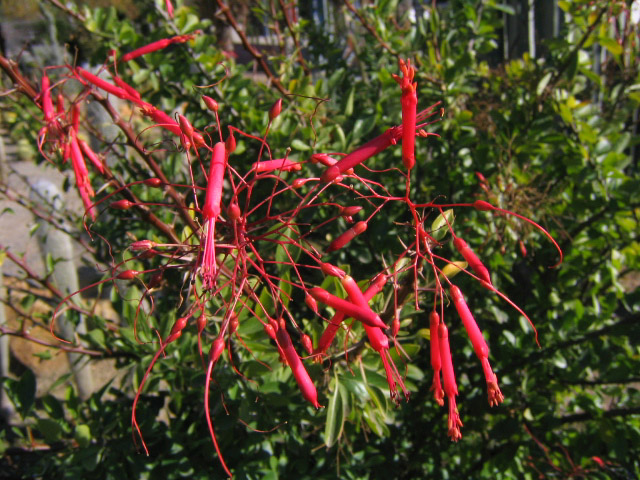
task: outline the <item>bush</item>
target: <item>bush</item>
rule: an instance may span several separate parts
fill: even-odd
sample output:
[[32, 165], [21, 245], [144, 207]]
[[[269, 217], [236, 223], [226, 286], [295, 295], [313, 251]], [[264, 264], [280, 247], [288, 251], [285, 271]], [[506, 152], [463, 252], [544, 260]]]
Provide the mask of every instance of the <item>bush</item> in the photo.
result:
[[[97, 313], [83, 291], [66, 299], [47, 279], [60, 259], [51, 258], [41, 282], [60, 304], [49, 318], [88, 323], [75, 346], [86, 356], [115, 359], [117, 378], [84, 400], [70, 383], [63, 396], [36, 396], [32, 371], [3, 381], [21, 420], [3, 434], [7, 468], [14, 476], [52, 478], [223, 477], [222, 457], [236, 478], [445, 478], [563, 476], [626, 478], [638, 473], [638, 354], [637, 243], [638, 186], [636, 141], [638, 97], [637, 28], [625, 3], [563, 3], [566, 35], [548, 40], [545, 57], [500, 60], [497, 42], [510, 8], [490, 2], [451, 2], [445, 7], [399, 16], [396, 1], [357, 9], [347, 1], [334, 11], [332, 31], [284, 5], [222, 8], [215, 25], [191, 8], [179, 6], [171, 19], [161, 5], [132, 21], [111, 8], [67, 11], [86, 31], [85, 53], [91, 65], [102, 65], [107, 86], [70, 61], [31, 76], [51, 78], [52, 106], [46, 108], [46, 84], [32, 85], [23, 70], [1, 57], [10, 104], [4, 113], [14, 138], [27, 137], [43, 153], [33, 157], [68, 171], [70, 163], [86, 209], [72, 212], [76, 235], [84, 225], [87, 249], [101, 265], [102, 278], [90, 287], [108, 290], [118, 320]], [[458, 385], [463, 439], [458, 440], [454, 389], [448, 377], [443, 378], [451, 419], [444, 421], [437, 381], [433, 400], [430, 348], [444, 345], [428, 322], [431, 311], [447, 322]], [[268, 58], [252, 43], [244, 46], [267, 78], [264, 84], [216, 43], [229, 28], [249, 42], [253, 23], [270, 26], [279, 42]], [[440, 138], [415, 138], [415, 166], [409, 168], [408, 137], [392, 125], [409, 125], [412, 88], [396, 84], [413, 73], [398, 71], [399, 56], [416, 65], [418, 111], [427, 109], [417, 128]], [[492, 403], [500, 403], [500, 393], [471, 320], [448, 286], [454, 276], [490, 344], [505, 403], [489, 413], [480, 375], [485, 375]], [[319, 288], [359, 305], [349, 329], [342, 328], [326, 353], [318, 346], [332, 315], [344, 308]], [[324, 166], [364, 145], [379, 151], [351, 174]], [[128, 60], [125, 54], [164, 38], [163, 48]], [[507, 303], [506, 296], [531, 316], [538, 333]], [[219, 449], [216, 461], [206, 418], [212, 418]], [[559, 253], [544, 233], [548, 230], [564, 252], [564, 262], [556, 268]], [[89, 148], [99, 153], [95, 164], [83, 169], [79, 157], [90, 159]], [[394, 409], [401, 397], [393, 388], [405, 389], [412, 401]], [[474, 345], [465, 340], [456, 310], [463, 316]], [[365, 323], [381, 320], [391, 327], [387, 334]], [[20, 258], [8, 251], [7, 258], [28, 272]], [[368, 287], [371, 310], [358, 297]], [[136, 455], [128, 432], [147, 455]], [[104, 115], [117, 130], [99, 128]], [[28, 336], [28, 332], [3, 327], [3, 332]], [[276, 167], [256, 162], [280, 158]], [[311, 343], [307, 358], [296, 360]], [[65, 107], [55, 109], [58, 93]], [[51, 344], [68, 351], [72, 344]]]

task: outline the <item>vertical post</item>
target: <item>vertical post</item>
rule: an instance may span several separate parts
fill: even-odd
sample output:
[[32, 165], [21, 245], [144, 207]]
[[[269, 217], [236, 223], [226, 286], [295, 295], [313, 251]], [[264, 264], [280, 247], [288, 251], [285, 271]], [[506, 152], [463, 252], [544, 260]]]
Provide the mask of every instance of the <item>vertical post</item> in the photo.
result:
[[528, 41], [529, 55], [531, 59], [536, 59], [536, 46], [535, 39], [536, 41], [535, 22], [535, 0], [529, 0], [528, 3], [527, 15], [528, 33]]
[[[79, 290], [79, 285], [76, 268], [73, 259], [73, 248], [70, 237], [44, 220], [38, 219], [39, 228], [37, 234], [43, 257], [50, 256], [54, 262], [54, 268], [52, 274], [52, 280], [56, 287], [64, 294], [69, 294]], [[77, 353], [68, 353], [67, 355], [78, 390], [79, 397], [84, 400], [88, 398], [92, 391], [93, 384], [87, 358]], [[63, 200], [60, 192], [54, 184], [47, 180], [41, 179], [32, 186], [31, 200], [52, 211], [61, 209]], [[80, 315], [77, 325], [73, 324], [66, 315], [62, 314], [56, 320], [59, 333], [65, 339], [72, 339], [76, 332], [84, 335], [87, 331], [84, 317]]]
[[[0, 332], [0, 377], [8, 377], [10, 364], [10, 355], [9, 336], [5, 335]], [[4, 388], [0, 388], [0, 416], [7, 420], [11, 418], [15, 410]], [[6, 293], [6, 289], [4, 288], [2, 263], [0, 263], [0, 326], [4, 326], [6, 323], [5, 309]], [[3, 137], [0, 134], [0, 183], [4, 183], [5, 177], [5, 172], [6, 154]]]
[[[10, 364], [10, 355], [9, 336], [5, 335], [0, 332], [0, 377], [8, 377]], [[0, 388], [0, 416], [8, 421], [15, 412], [12, 402], [9, 399], [4, 388]], [[2, 266], [0, 263], [0, 326], [4, 326], [6, 323], [5, 309], [6, 293], [3, 282], [3, 277]], [[2, 141], [0, 137], [0, 142]]]

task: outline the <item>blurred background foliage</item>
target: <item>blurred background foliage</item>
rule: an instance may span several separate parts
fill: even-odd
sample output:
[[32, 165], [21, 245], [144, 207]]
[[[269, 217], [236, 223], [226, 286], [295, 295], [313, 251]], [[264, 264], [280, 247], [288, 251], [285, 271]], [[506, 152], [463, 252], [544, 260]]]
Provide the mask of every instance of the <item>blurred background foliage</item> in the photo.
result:
[[[238, 332], [254, 356], [233, 342], [233, 367], [228, 358], [216, 369], [214, 421], [223, 453], [237, 478], [580, 478], [631, 479], [640, 476], [640, 327], [638, 111], [640, 103], [637, 2], [546, 2], [554, 7], [533, 15], [526, 2], [458, 1], [425, 3], [389, 0], [368, 2], [234, 2], [230, 10], [255, 49], [263, 54], [268, 72], [251, 56], [223, 13], [206, 2], [177, 3], [174, 18], [169, 20], [162, 1], [65, 3], [67, 12], [51, 3], [23, 2], [20, 10], [3, 1], [1, 10], [24, 19], [46, 12], [56, 19], [56, 35], [65, 61], [102, 65], [111, 49], [123, 53], [167, 36], [203, 31], [193, 41], [139, 58], [118, 72], [150, 102], [168, 111], [187, 112], [195, 127], [202, 128], [213, 121], [198, 99], [203, 91], [219, 100], [222, 123], [258, 135], [265, 130], [268, 109], [286, 90], [283, 112], [269, 136], [272, 150], [303, 160], [315, 152], [348, 152], [401, 120], [399, 88], [392, 78], [399, 57], [412, 59], [417, 68], [419, 108], [442, 100], [445, 118], [428, 129], [441, 137], [417, 141], [415, 199], [467, 203], [479, 198], [534, 219], [548, 229], [564, 249], [564, 263], [556, 269], [557, 253], [544, 236], [515, 218], [457, 208], [455, 230], [468, 241], [492, 272], [494, 284], [526, 311], [536, 323], [541, 347], [537, 346], [531, 329], [513, 309], [468, 278], [459, 282], [486, 337], [506, 401], [499, 408], [488, 408], [480, 365], [452, 309], [448, 309], [453, 357], [459, 381], [463, 440], [453, 444], [446, 435], [446, 409], [439, 408], [431, 397], [427, 315], [432, 298], [426, 296], [419, 312], [409, 305], [402, 310], [399, 340], [411, 357], [406, 376], [412, 390], [411, 401], [397, 408], [391, 403], [375, 352], [358, 350], [347, 364], [339, 339], [330, 368], [306, 362], [326, 408], [316, 411], [305, 401], [255, 318], [241, 318]], [[105, 358], [115, 358], [119, 376], [83, 403], [69, 384], [63, 394], [35, 397], [35, 378], [30, 369], [3, 381], [21, 420], [0, 432], [0, 478], [222, 478], [202, 413], [204, 376], [193, 331], [185, 333], [156, 365], [141, 399], [138, 416], [152, 455], [136, 455], [130, 434], [131, 397], [156, 348], [153, 343], [139, 345], [132, 336], [133, 304], [112, 293], [114, 308], [125, 323], [118, 327], [96, 314], [85, 342]], [[371, 276], [395, 251], [387, 236], [408, 234], [406, 213], [398, 205], [390, 207], [349, 250], [334, 254], [334, 262]], [[30, 139], [32, 157], [42, 162], [35, 147], [40, 113], [26, 99], [13, 95], [3, 98], [3, 117], [13, 139]], [[93, 227], [119, 252], [128, 246], [132, 237], [153, 239], [150, 227], [117, 214]], [[177, 183], [189, 183], [180, 155], [155, 128], [142, 135], [147, 146], [156, 142], [165, 172]], [[169, 273], [149, 322], [166, 332], [176, 315], [175, 289], [182, 281]], [[140, 178], [141, 168], [118, 135], [101, 139], [112, 146], [112, 169], [124, 178]], [[302, 306], [294, 315], [316, 342], [323, 326]], [[401, 159], [399, 148], [372, 158], [370, 167], [380, 169]], [[238, 137], [238, 157], [253, 161], [260, 145]], [[20, 65], [35, 82], [45, 64], [26, 56]], [[394, 192], [403, 189], [392, 172], [372, 175]], [[110, 262], [106, 245], [95, 244], [97, 261]], [[153, 202], [156, 192], [140, 187], [139, 197]], [[141, 339], [154, 341], [152, 330], [141, 328]], [[157, 211], [167, 222], [176, 221], [172, 212]], [[314, 212], [314, 221], [333, 214], [328, 210]], [[211, 84], [224, 76], [215, 88], [200, 90], [194, 86]], [[150, 124], [136, 116], [137, 132]], [[52, 31], [45, 18], [36, 28]], [[540, 18], [550, 11], [551, 27]]]

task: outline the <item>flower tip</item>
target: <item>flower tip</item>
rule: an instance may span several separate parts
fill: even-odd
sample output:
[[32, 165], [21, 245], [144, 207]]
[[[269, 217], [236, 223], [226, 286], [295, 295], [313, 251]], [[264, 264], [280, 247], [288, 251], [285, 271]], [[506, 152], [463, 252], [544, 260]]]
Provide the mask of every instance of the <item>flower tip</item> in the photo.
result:
[[496, 380], [496, 382], [490, 382], [487, 384], [488, 396], [489, 405], [492, 407], [497, 406], [504, 401], [504, 397], [500, 390]]

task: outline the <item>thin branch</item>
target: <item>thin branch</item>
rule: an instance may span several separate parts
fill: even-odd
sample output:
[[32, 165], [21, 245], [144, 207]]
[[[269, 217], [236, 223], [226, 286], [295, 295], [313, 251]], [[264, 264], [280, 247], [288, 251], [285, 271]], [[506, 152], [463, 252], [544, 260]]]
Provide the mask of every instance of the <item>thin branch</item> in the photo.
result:
[[372, 27], [354, 6], [348, 0], [344, 0], [345, 6], [355, 15], [366, 30], [367, 30], [375, 37], [379, 44], [381, 46], [390, 53], [395, 56], [399, 54], [383, 40], [377, 32], [374, 27]]
[[284, 3], [284, 0], [279, 0], [280, 7], [283, 12], [285, 20], [287, 27], [290, 32], [292, 38], [297, 52], [298, 61], [306, 74], [308, 77], [311, 73], [309, 68], [302, 54], [302, 50], [297, 35], [296, 35], [288, 13], [287, 7]]
[[558, 419], [561, 423], [583, 422], [600, 418], [608, 418], [621, 416], [640, 415], [640, 405], [639, 407], [623, 408], [616, 408], [595, 413], [591, 412], [587, 412], [574, 414], [563, 416]]
[[83, 23], [86, 21], [86, 18], [80, 13], [74, 11], [69, 8], [63, 4], [58, 0], [45, 0], [59, 9], [63, 11], [68, 15]]
[[266, 61], [264, 55], [251, 44], [245, 32], [240, 26], [234, 16], [229, 7], [225, 4], [223, 0], [217, 0], [220, 10], [236, 33], [238, 34], [245, 49], [253, 56], [255, 60], [267, 76], [273, 86], [285, 96], [289, 95], [289, 93], [285, 88], [277, 77], [273, 74]]
[[[0, 251], [4, 252], [8, 258], [22, 270], [23, 270], [28, 277], [34, 280], [43, 286], [58, 298], [63, 299], [68, 296], [62, 292], [56, 287], [46, 278], [42, 278], [38, 275], [27, 265], [25, 261], [19, 258], [7, 248], [4, 245], [0, 244]], [[71, 302], [69, 307], [84, 315], [91, 315], [91, 312], [78, 306]]]

